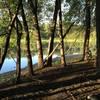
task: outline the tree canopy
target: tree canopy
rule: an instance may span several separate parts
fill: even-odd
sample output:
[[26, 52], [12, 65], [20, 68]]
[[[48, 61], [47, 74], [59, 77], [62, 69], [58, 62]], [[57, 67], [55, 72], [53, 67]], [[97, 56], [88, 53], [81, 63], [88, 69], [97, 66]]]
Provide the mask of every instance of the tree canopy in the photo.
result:
[[[58, 53], [61, 57], [61, 64], [66, 65], [65, 57], [67, 49], [68, 50], [73, 52], [73, 50], [75, 46], [73, 48], [68, 45], [70, 44], [67, 44], [67, 40], [66, 35], [67, 37], [69, 33], [72, 38], [77, 37], [78, 33], [82, 34], [81, 35], [82, 43], [78, 43], [83, 46], [81, 46], [81, 50], [86, 47], [90, 48], [90, 42], [86, 43], [87, 40], [88, 42], [91, 36], [91, 31], [95, 32], [94, 31], [95, 25], [95, 10], [96, 4], [95, 0], [89, 1], [91, 0], [7, 0], [0, 0], [0, 45], [2, 49], [3, 47], [2, 53], [3, 51], [2, 55], [0, 64], [1, 64], [0, 68], [2, 68], [2, 65], [6, 57], [10, 55], [9, 51], [13, 50], [13, 53], [16, 52], [18, 58], [16, 63], [21, 63], [20, 62], [21, 54], [23, 55], [21, 56], [27, 56], [28, 61], [29, 73], [31, 73], [31, 75], [33, 75], [32, 62], [32, 56], [35, 54], [39, 55], [38, 56], [38, 66], [42, 68], [45, 67], [52, 66], [52, 56], [55, 52], [55, 51], [60, 53]], [[86, 52], [87, 56], [90, 55], [90, 49], [89, 48]], [[43, 58], [44, 55], [47, 55], [46, 59]], [[82, 54], [85, 54], [82, 50], [81, 51]], [[16, 57], [15, 53], [13, 57]], [[19, 68], [22, 66], [19, 64]], [[71, 35], [73, 32], [74, 36]], [[77, 50], [80, 49], [78, 46]], [[85, 36], [84, 37], [84, 32], [85, 32]], [[86, 38], [87, 36], [88, 34], [88, 38]], [[22, 54], [17, 53], [19, 52]], [[81, 30], [81, 32], [78, 31]], [[93, 36], [95, 36], [94, 33]], [[85, 30], [90, 30], [88, 31]], [[94, 46], [95, 48], [95, 43]]]

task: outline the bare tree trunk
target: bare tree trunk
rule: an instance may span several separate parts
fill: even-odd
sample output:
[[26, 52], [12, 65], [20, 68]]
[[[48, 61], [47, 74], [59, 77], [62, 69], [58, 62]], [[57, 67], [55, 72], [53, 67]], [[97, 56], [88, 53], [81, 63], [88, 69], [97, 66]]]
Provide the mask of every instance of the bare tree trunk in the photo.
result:
[[[33, 4], [32, 0], [29, 1], [32, 12], [33, 13], [34, 19], [33, 19], [35, 21], [35, 29], [36, 29], [36, 34], [37, 34], [37, 49], [38, 49], [38, 66], [39, 68], [44, 67], [44, 63], [43, 63], [43, 50], [42, 50], [42, 42], [41, 42], [40, 27], [39, 28], [38, 15], [37, 15], [37, 0], [34, 0], [34, 4]], [[34, 5], [35, 4], [35, 5]]]
[[[17, 81], [21, 80], [20, 79], [21, 73], [21, 45], [20, 47], [21, 41], [22, 31], [22, 26], [20, 26], [19, 25], [18, 21], [19, 22], [17, 17], [16, 22], [16, 26], [17, 40], [17, 56], [16, 69]], [[21, 28], [21, 30], [19, 30], [19, 26]]]
[[91, 0], [86, 0], [86, 25], [85, 38], [84, 42], [83, 55], [83, 60], [89, 60], [89, 45], [90, 31], [90, 27], [91, 29], [90, 22], [91, 18], [90, 13], [90, 4]]
[[[96, 42], [97, 49], [96, 56], [96, 66], [100, 68], [100, 0], [96, 0], [96, 39], [97, 37]], [[100, 74], [100, 70], [98, 70], [99, 72]]]
[[27, 53], [28, 65], [29, 71], [29, 75], [33, 75], [33, 71], [32, 60], [30, 49], [30, 40], [28, 27], [25, 15], [23, 7], [23, 4], [21, 2], [21, 13], [23, 21], [24, 29], [26, 33], [26, 49]]
[[[21, 73], [21, 51], [20, 44], [22, 33], [22, 27], [21, 23], [18, 18], [17, 16], [16, 21], [16, 27], [14, 24], [15, 31], [16, 29], [17, 39], [17, 52], [16, 59], [17, 57], [16, 66], [16, 70], [17, 82], [20, 81]], [[13, 15], [11, 11], [11, 9], [8, 3], [8, 2], [9, 1], [5, 2], [5, 4], [9, 11], [10, 18], [12, 21], [12, 15]], [[20, 26], [20, 31], [19, 29]]]
[[63, 35], [62, 22], [62, 15], [61, 4], [61, 0], [59, 0], [59, 30], [61, 42], [61, 46], [60, 44], [61, 48], [60, 50], [61, 56], [61, 64], [64, 66], [66, 66], [66, 62], [64, 50], [64, 46]]
[[[50, 29], [50, 33], [51, 33], [48, 46], [48, 55], [53, 51], [54, 39], [55, 32], [56, 28], [56, 24], [58, 11], [58, 0], [56, 0], [55, 3], [55, 9], [53, 17], [53, 20], [51, 24], [53, 25], [51, 25], [52, 27]], [[46, 66], [52, 66], [52, 54], [48, 59], [46, 63]]]
[[2, 49], [0, 47], [0, 61], [1, 63], [1, 59], [2, 55], [1, 57], [2, 53]]
[[3, 64], [8, 50], [10, 40], [11, 32], [13, 28], [15, 21], [16, 20], [19, 9], [20, 8], [21, 0], [19, 0], [18, 3], [18, 5], [16, 13], [12, 19], [11, 23], [8, 28], [8, 33], [7, 31], [6, 35], [7, 33], [6, 40], [4, 48], [4, 52], [1, 59], [0, 64], [0, 71], [1, 69]]

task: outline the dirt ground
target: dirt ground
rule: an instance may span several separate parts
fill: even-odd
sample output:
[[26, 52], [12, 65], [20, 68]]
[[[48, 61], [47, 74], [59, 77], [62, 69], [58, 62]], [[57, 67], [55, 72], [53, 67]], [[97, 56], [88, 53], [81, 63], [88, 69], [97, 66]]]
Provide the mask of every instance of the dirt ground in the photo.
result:
[[99, 69], [95, 67], [94, 66], [93, 62], [88, 63], [86, 62], [80, 62], [76, 63], [70, 64], [66, 66], [62, 66], [60, 65], [47, 68], [44, 68], [40, 70], [36, 70], [34, 76], [30, 77], [27, 76], [27, 71], [24, 70], [22, 73], [22, 78], [20, 82], [18, 83], [16, 83], [14, 79], [9, 81], [6, 81], [2, 83], [0, 83], [0, 100], [89, 100], [86, 98], [90, 95], [92, 95], [100, 93], [100, 75], [98, 74], [99, 70], [98, 72]]

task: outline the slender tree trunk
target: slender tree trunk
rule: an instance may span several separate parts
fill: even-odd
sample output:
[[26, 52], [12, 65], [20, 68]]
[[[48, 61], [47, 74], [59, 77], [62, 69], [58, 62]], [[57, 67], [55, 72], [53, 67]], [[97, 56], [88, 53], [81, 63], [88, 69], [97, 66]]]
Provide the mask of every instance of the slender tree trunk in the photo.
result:
[[91, 0], [86, 0], [86, 26], [85, 37], [84, 42], [83, 55], [83, 60], [89, 60], [89, 45], [90, 31], [90, 27], [91, 29], [90, 23], [91, 19], [90, 10], [90, 4]]
[[20, 79], [21, 73], [21, 45], [20, 47], [21, 42], [22, 30], [22, 26], [20, 31], [19, 28], [18, 19], [16, 19], [16, 26], [17, 40], [17, 58], [16, 67], [17, 81], [21, 80]]
[[[96, 42], [97, 51], [96, 54], [96, 66], [100, 68], [100, 0], [96, 0], [96, 39], [97, 37]], [[100, 74], [100, 69], [99, 72]]]
[[62, 22], [62, 15], [61, 4], [61, 0], [59, 0], [59, 30], [61, 42], [61, 46], [60, 44], [61, 48], [60, 50], [61, 56], [61, 64], [64, 66], [66, 66], [66, 62], [65, 58], [64, 47], [63, 35]]
[[12, 19], [11, 23], [8, 28], [8, 33], [7, 31], [6, 35], [7, 33], [6, 40], [4, 48], [4, 52], [1, 59], [0, 66], [0, 71], [1, 69], [3, 64], [8, 50], [10, 40], [11, 32], [13, 28], [15, 21], [16, 20], [19, 9], [20, 8], [21, 0], [19, 0], [18, 3], [18, 5], [17, 10], [15, 15]]
[[[19, 20], [17, 16], [16, 21], [16, 26], [14, 26], [15, 30], [16, 30], [17, 38], [17, 52], [16, 59], [17, 57], [16, 66], [16, 70], [17, 82], [20, 81], [21, 71], [21, 51], [20, 44], [22, 32], [22, 26], [20, 21]], [[9, 6], [8, 2], [9, 1], [5, 2], [6, 8], [7, 6], [9, 13], [11, 21], [12, 19], [12, 15], [13, 15], [11, 11], [10, 4]], [[19, 30], [19, 26], [20, 24], [20, 28], [21, 30]], [[19, 33], [19, 31], [20, 31], [20, 32]]]
[[2, 53], [2, 49], [0, 47], [0, 61], [1, 63], [1, 59], [2, 55], [1, 57]]
[[[48, 46], [48, 55], [50, 55], [50, 54], [53, 50], [54, 41], [54, 37], [56, 28], [57, 17], [58, 11], [58, 0], [56, 0], [55, 3], [55, 9], [53, 17], [53, 20], [51, 24], [52, 27], [50, 29], [50, 33], [51, 33]], [[52, 66], [52, 54], [48, 59], [45, 66]]]
[[32, 1], [33, 0], [30, 0], [30, 3], [29, 1], [31, 9], [34, 17], [33, 18], [35, 19], [33, 19], [35, 23], [36, 32], [37, 36], [37, 42], [38, 56], [38, 66], [39, 68], [44, 67], [43, 60], [43, 55], [42, 44], [41, 40], [40, 29], [38, 20], [37, 9], [37, 0], [34, 0], [34, 5]]
[[26, 35], [26, 49], [27, 53], [28, 65], [29, 71], [29, 75], [33, 75], [33, 71], [32, 60], [30, 49], [30, 40], [28, 27], [25, 15], [23, 7], [23, 4], [21, 2], [21, 13], [23, 21], [24, 28]]

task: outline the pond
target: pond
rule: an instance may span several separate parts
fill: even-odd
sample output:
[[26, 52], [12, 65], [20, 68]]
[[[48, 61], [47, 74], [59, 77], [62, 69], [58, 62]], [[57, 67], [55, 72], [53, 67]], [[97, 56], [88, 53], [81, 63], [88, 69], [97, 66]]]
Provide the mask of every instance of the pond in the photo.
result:
[[[11, 71], [16, 70], [16, 58], [12, 59], [10, 58], [6, 58], [3, 65], [1, 71], [0, 69], [0, 74], [5, 73]], [[71, 60], [72, 58], [76, 59], [82, 57], [82, 54], [67, 54], [66, 56], [65, 54], [66, 60]], [[21, 68], [25, 68], [27, 65], [27, 58], [26, 57], [22, 57], [21, 60]], [[36, 55], [32, 57], [32, 61], [33, 65], [37, 63], [38, 61], [38, 56]], [[59, 61], [60, 60], [60, 56], [59, 56], [55, 54], [53, 56], [53, 61]], [[46, 55], [45, 54], [43, 58], [45, 59]]]
[[[2, 67], [0, 71], [0, 74], [5, 73], [11, 71], [16, 70], [16, 58], [12, 59], [10, 58], [6, 58]], [[21, 68], [25, 68], [27, 65], [27, 58], [26, 57], [22, 57], [21, 60]], [[37, 63], [38, 61], [38, 56], [36, 55], [32, 57], [32, 61], [33, 65]], [[43, 58], [45, 59], [46, 55], [45, 54]], [[54, 55], [53, 58], [54, 58], [58, 55]]]

